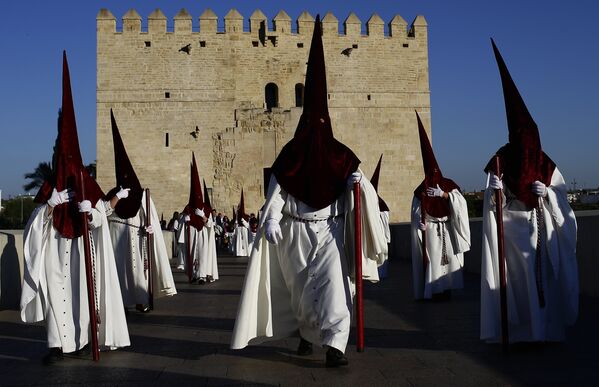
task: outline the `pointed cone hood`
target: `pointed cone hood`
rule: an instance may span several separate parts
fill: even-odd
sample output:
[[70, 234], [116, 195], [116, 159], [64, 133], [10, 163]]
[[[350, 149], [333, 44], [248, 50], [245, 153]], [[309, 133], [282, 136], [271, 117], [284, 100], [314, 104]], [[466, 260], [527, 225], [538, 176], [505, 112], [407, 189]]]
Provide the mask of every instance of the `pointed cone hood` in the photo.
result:
[[346, 146], [334, 138], [328, 108], [328, 98], [326, 82], [326, 75], [320, 17], [317, 16], [315, 23], [308, 61], [304, 94], [304, 107], [293, 139], [285, 145], [272, 166], [272, 172], [283, 189], [296, 198], [313, 208], [320, 209], [329, 205], [337, 199], [346, 189], [346, 180], [357, 168], [360, 162], [354, 153]]
[[430, 142], [422, 122], [417, 112], [416, 113], [425, 177], [423, 181], [414, 192], [415, 197], [419, 199], [426, 213], [431, 216], [441, 218], [450, 215], [450, 210], [448, 200], [438, 197], [430, 197], [426, 195], [426, 189], [430, 187], [434, 188], [438, 186], [445, 192], [450, 192], [455, 189], [460, 189], [452, 180], [444, 178], [437, 162]]
[[[500, 163], [503, 175], [503, 179], [508, 189], [520, 200], [530, 208], [538, 207], [538, 197], [532, 193], [531, 188], [534, 181], [538, 180], [549, 186], [551, 178], [556, 165], [542, 150], [538, 128], [527, 108], [493, 39], [491, 39], [493, 49], [501, 78], [509, 133], [509, 142], [497, 152], [500, 158]], [[487, 172], [494, 169], [493, 160], [492, 159], [484, 170]]]
[[[377, 192], [378, 195], [378, 193], [378, 185], [381, 166], [383, 154], [381, 154], [381, 155], [371, 179], [371, 183]], [[383, 199], [382, 199], [379, 194], [378, 196], [379, 202], [379, 210], [382, 212], [389, 211], [389, 208]]]
[[248, 216], [245, 211], [244, 192], [242, 188], [240, 200], [238, 207], [237, 216], [236, 220], [237, 220], [239, 226], [243, 225], [242, 224], [242, 219], [246, 220], [247, 221], [249, 220], [249, 216]]
[[121, 219], [127, 219], [136, 216], [140, 208], [143, 195], [143, 189], [129, 159], [120, 134], [112, 109], [110, 110], [115, 163], [116, 186], [105, 195], [105, 200], [109, 200], [114, 197], [121, 187], [130, 189], [128, 198], [119, 199], [114, 210]]
[[232, 219], [233, 224], [235, 224], [237, 221], [237, 212], [235, 208], [235, 206], [233, 206], [232, 216], [231, 220]]
[[[191, 223], [198, 231], [202, 230], [204, 223], [203, 219], [195, 214], [195, 209], [201, 209], [206, 212], [205, 204], [203, 198], [203, 192], [200, 180], [194, 153], [192, 151], [191, 177], [190, 192], [188, 205], [190, 213]], [[209, 216], [209, 212], [204, 215]]]
[[65, 238], [77, 238], [83, 234], [83, 225], [82, 216], [78, 211], [77, 203], [83, 200], [89, 200], [94, 207], [98, 200], [104, 196], [103, 192], [96, 182], [89, 174], [83, 164], [79, 146], [71, 88], [69, 70], [67, 61], [66, 52], [63, 52], [62, 105], [62, 115], [56, 143], [56, 168], [53, 172], [53, 181], [44, 183], [34, 200], [39, 203], [45, 203], [50, 198], [53, 187], [59, 192], [69, 188], [74, 191], [76, 195], [74, 200], [69, 203], [60, 205], [55, 208], [52, 215], [54, 228]]

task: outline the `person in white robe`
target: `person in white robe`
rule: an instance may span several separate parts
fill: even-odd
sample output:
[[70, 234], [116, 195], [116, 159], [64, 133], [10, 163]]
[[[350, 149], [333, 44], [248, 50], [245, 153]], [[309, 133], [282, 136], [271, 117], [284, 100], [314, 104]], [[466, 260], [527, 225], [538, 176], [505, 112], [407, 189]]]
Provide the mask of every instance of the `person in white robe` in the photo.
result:
[[[411, 210], [411, 241], [413, 284], [414, 297], [418, 300], [425, 299], [445, 300], [451, 297], [450, 290], [463, 288], [464, 253], [470, 250], [470, 231], [467, 204], [458, 187], [452, 180], [443, 177], [433, 152], [432, 147], [420, 118], [417, 113], [417, 118], [425, 176], [424, 180], [414, 192]], [[426, 256], [423, 258], [423, 236], [425, 236]], [[422, 215], [423, 208], [425, 216], [423, 222]]]
[[[576, 254], [576, 242], [577, 226], [575, 216], [567, 200], [567, 185], [555, 163], [542, 151], [538, 129], [523, 101], [496, 46], [492, 43], [501, 76], [508, 119], [509, 142], [497, 152], [498, 161], [492, 160], [485, 169], [488, 175], [488, 182], [484, 200], [483, 215], [483, 242], [481, 272], [481, 339], [490, 342], [498, 342], [502, 338], [501, 325], [500, 290], [497, 222], [495, 190], [501, 190], [504, 252], [505, 252], [508, 335], [510, 343], [560, 341], [565, 340], [565, 328], [576, 321], [578, 314], [579, 287]], [[500, 168], [499, 174], [494, 165], [498, 163]]]
[[233, 240], [232, 244], [233, 248], [233, 254], [236, 256], [241, 256], [245, 257], [249, 256], [249, 223], [245, 219], [241, 218], [235, 226], [232, 238]]
[[[78, 140], [67, 59], [63, 51], [62, 107], [52, 166], [52, 177], [42, 185], [34, 200], [41, 205], [32, 212], [24, 231], [24, 274], [20, 304], [20, 318], [27, 323], [45, 322], [49, 352], [44, 358], [45, 364], [52, 364], [63, 359], [63, 353], [85, 354], [89, 351], [90, 331], [90, 311], [87, 294], [92, 294], [95, 304], [90, 306], [97, 316], [97, 336], [100, 349], [114, 349], [131, 345], [129, 337], [110, 238], [109, 229], [102, 199], [104, 194], [83, 165]], [[89, 244], [92, 283], [88, 292], [85, 258], [84, 235], [86, 223], [89, 227]]]
[[194, 265], [194, 278], [197, 279], [199, 284], [203, 284], [207, 282], [213, 282], [219, 279], [215, 235], [214, 222], [210, 213], [206, 214], [204, 210], [195, 208], [195, 215], [203, 219], [203, 226], [200, 231], [191, 225], [192, 233], [191, 248]]
[[262, 208], [259, 227], [249, 260], [231, 343], [233, 349], [299, 334], [298, 356], [312, 354], [312, 344], [326, 347], [326, 367], [346, 366], [349, 362], [344, 354], [349, 334], [351, 318], [354, 275], [353, 257], [354, 251], [354, 207], [351, 186], [358, 181], [362, 190], [361, 209], [363, 252], [362, 261], [377, 260], [373, 265], [363, 264], [363, 279], [378, 279], [377, 266], [383, 263], [387, 253], [376, 192], [370, 183], [357, 169], [359, 161], [350, 149], [334, 139], [327, 104], [327, 94], [320, 20], [317, 15], [308, 62], [303, 113], [293, 139], [282, 149], [273, 165], [266, 202]]
[[[381, 220], [383, 226], [384, 234], [385, 239], [388, 245], [391, 241], [390, 222], [389, 206], [386, 203], [380, 196], [378, 192], [378, 182], [379, 180], [381, 167], [383, 154], [381, 154], [378, 162], [374, 172], [370, 180], [371, 183], [377, 193], [378, 197], [380, 214]], [[378, 268], [379, 278], [382, 279], [386, 278], [388, 274], [388, 260], [384, 260], [386, 261]]]
[[150, 298], [150, 284], [152, 288], [151, 294], [154, 299], [166, 296], [171, 296], [177, 293], [170, 266], [169, 258], [157, 212], [152, 199], [147, 197], [147, 190], [142, 188], [127, 153], [117, 125], [112, 108], [110, 112], [115, 162], [116, 187], [107, 193], [105, 200], [106, 213], [109, 221], [112, 244], [114, 249], [124, 305], [128, 307], [135, 305], [137, 310], [148, 313], [153, 302]]
[[[146, 222], [147, 211], [146, 204], [146, 191], [142, 195], [141, 206], [137, 214], [133, 217], [122, 220], [114, 210], [114, 205], [110, 202], [105, 202], [106, 211], [110, 227], [111, 238], [116, 260], [121, 286], [121, 291], [124, 305], [128, 307], [135, 305], [138, 310], [144, 312], [149, 312], [149, 277], [147, 261], [150, 257], [148, 249], [153, 248], [152, 265], [153, 297], [158, 298], [177, 294], [176, 288], [172, 274], [168, 253], [160, 227], [153, 225], [158, 225], [159, 219], [152, 199], [150, 197], [150, 216], [153, 223], [147, 227]], [[153, 245], [148, 247], [148, 233], [153, 235]]]

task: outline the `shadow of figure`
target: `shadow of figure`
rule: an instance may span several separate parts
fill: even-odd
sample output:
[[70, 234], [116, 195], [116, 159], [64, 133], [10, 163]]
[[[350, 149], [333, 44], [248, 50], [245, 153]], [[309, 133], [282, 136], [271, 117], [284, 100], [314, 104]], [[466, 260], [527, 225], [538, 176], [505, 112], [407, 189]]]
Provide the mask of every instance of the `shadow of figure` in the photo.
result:
[[19, 308], [21, 291], [21, 282], [20, 269], [14, 234], [2, 233], [1, 235], [7, 238], [7, 243], [0, 255], [0, 310], [18, 310]]

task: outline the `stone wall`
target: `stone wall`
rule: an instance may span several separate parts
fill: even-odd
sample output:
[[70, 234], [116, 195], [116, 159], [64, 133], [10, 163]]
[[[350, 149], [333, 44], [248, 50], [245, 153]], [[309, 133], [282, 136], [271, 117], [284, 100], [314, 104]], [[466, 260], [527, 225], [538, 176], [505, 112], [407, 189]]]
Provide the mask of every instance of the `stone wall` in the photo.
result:
[[[195, 152], [200, 174], [212, 191], [212, 207], [228, 212], [238, 201], [243, 187], [248, 211], [256, 212], [263, 203], [263, 169], [270, 166], [281, 148], [292, 137], [302, 109], [296, 106], [296, 86], [303, 86], [314, 18], [305, 11], [297, 20], [293, 31], [291, 18], [282, 11], [274, 17], [272, 30], [264, 13], [256, 11], [249, 17], [249, 29], [245, 28], [243, 16], [233, 9], [224, 18], [224, 31], [218, 28], [218, 17], [208, 9], [199, 18], [199, 27], [184, 9], [174, 17], [174, 28], [167, 28], [171, 23], [159, 9], [143, 20], [133, 9], [122, 17], [122, 28], [117, 30], [117, 19], [107, 10], [101, 10], [97, 17], [97, 174], [100, 185], [107, 191], [114, 185], [114, 164], [109, 112], [113, 108], [129, 156], [142, 184], [151, 188], [158, 211], [170, 215], [173, 211], [182, 209], [188, 198], [191, 151]], [[352, 12], [343, 23], [343, 33], [339, 33], [339, 20], [329, 12], [322, 20], [329, 96], [329, 107], [335, 136], [354, 150], [362, 162], [361, 166], [367, 177], [372, 174], [380, 153], [384, 153], [379, 191], [390, 207], [393, 221], [408, 220], [412, 192], [422, 179], [422, 166], [414, 110], [418, 110], [430, 132], [430, 99], [428, 73], [427, 25], [423, 17], [418, 15], [410, 27], [398, 14], [389, 23], [389, 33], [385, 36], [384, 21], [375, 14], [366, 22], [366, 34], [362, 34], [362, 23]], [[270, 83], [277, 84], [279, 105], [268, 112], [265, 101], [265, 86]]]

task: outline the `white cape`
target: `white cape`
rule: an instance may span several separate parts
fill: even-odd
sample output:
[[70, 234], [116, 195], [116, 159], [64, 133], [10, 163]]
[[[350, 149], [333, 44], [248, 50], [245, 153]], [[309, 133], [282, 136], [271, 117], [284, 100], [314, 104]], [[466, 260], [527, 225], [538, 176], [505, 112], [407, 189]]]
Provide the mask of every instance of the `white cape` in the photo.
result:
[[[256, 239], [253, 245], [246, 274], [231, 343], [231, 349], [241, 349], [250, 344], [256, 344], [264, 341], [291, 336], [298, 331], [298, 322], [291, 308], [291, 294], [284, 280], [276, 250], [276, 246], [269, 243], [264, 236], [264, 223], [267, 215], [261, 217]], [[364, 177], [362, 185], [361, 207], [362, 229], [362, 255], [363, 279], [378, 281], [377, 266], [381, 265], [387, 257], [387, 243], [385, 239], [378, 204], [378, 197], [372, 185]], [[350, 187], [345, 194], [345, 245], [350, 277], [354, 277], [353, 221], [354, 217], [354, 204]], [[281, 193], [281, 188], [272, 176], [268, 196], [262, 210], [262, 214], [269, 214], [274, 198]]]
[[[89, 321], [87, 289], [83, 248], [83, 238], [69, 239], [61, 237], [52, 225], [52, 217], [46, 216], [48, 205], [42, 205], [34, 210], [25, 229], [24, 238], [24, 276], [21, 299], [21, 318], [24, 322], [31, 323], [45, 320], [48, 333], [48, 347], [61, 347], [64, 353], [68, 353], [80, 349], [89, 342]], [[110, 239], [109, 228], [101, 199], [92, 211], [93, 216], [92, 233], [96, 263], [95, 270], [97, 302], [99, 309], [99, 317], [101, 322], [98, 327], [99, 344], [103, 348], [113, 349], [130, 345], [129, 337], [114, 256]]]
[[[142, 229], [146, 224], [146, 195], [145, 190], [142, 196], [140, 211], [131, 219], [121, 219], [110, 207], [108, 202], [106, 205], [112, 242], [115, 255], [124, 304], [128, 306], [136, 304], [147, 304], [149, 295], [148, 290], [148, 278], [147, 273], [144, 269], [144, 256], [147, 252], [147, 240]], [[171, 270], [169, 257], [153, 200], [150, 199], [150, 216], [154, 231], [153, 238], [153, 259], [152, 263], [153, 287], [154, 298], [159, 298], [165, 296], [171, 296], [177, 293]]]
[[[426, 273], [423, 273], [422, 248], [422, 232], [419, 227], [421, 216], [421, 201], [414, 196], [412, 203], [411, 218], [411, 239], [413, 286], [415, 299], [431, 299], [433, 294], [441, 293], [446, 290], [463, 288], [463, 277], [464, 253], [470, 250], [470, 233], [467, 203], [457, 188], [448, 193], [450, 212], [449, 217], [437, 218], [427, 215], [426, 220], [427, 227], [426, 234], [426, 248], [429, 261], [426, 268]], [[443, 236], [445, 240], [445, 252], [450, 264], [441, 265], [443, 250]]]
[[[521, 202], [508, 194], [503, 206], [504, 241], [507, 271], [507, 299], [510, 342], [529, 341], [560, 341], [564, 339], [565, 326], [573, 324], [577, 320], [578, 310], [579, 288], [576, 255], [576, 241], [577, 227], [575, 215], [567, 201], [567, 186], [557, 167], [553, 174], [547, 197], [542, 200], [545, 229], [542, 238], [542, 281], [546, 306], [540, 308], [535, 273], [537, 234], [537, 211], [528, 211]], [[495, 342], [501, 338], [501, 326], [497, 245], [497, 233], [494, 198], [494, 190], [486, 188], [483, 215], [483, 243], [481, 277], [481, 339]]]

